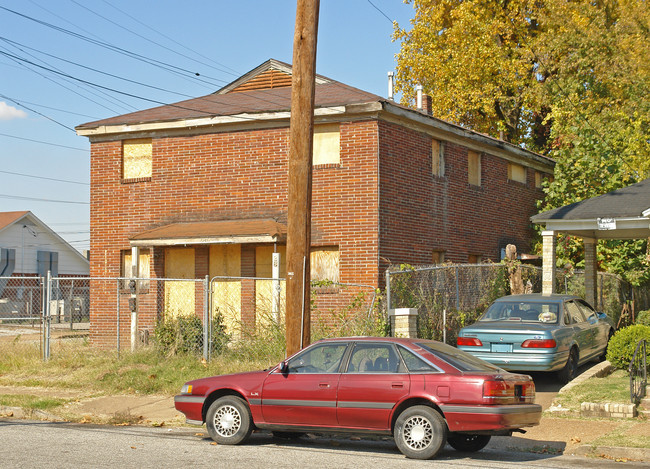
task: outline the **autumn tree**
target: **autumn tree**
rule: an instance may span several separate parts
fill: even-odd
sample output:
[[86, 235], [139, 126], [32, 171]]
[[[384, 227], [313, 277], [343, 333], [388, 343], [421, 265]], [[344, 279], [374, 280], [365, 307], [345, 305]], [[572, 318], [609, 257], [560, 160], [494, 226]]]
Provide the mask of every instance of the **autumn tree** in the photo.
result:
[[[397, 89], [403, 92], [405, 102], [411, 101], [417, 83], [432, 97], [432, 108], [435, 116], [551, 156], [557, 161], [554, 179], [546, 184], [547, 198], [539, 209], [547, 210], [608, 192], [650, 176], [650, 60], [650, 9], [645, 0], [405, 0], [413, 5], [416, 14], [409, 28], [396, 27], [394, 39], [402, 43], [397, 59]], [[645, 241], [631, 242], [601, 242], [598, 251], [602, 266], [637, 280], [648, 277], [645, 256]], [[562, 239], [558, 253], [575, 264], [581, 263], [581, 249], [575, 241]]]

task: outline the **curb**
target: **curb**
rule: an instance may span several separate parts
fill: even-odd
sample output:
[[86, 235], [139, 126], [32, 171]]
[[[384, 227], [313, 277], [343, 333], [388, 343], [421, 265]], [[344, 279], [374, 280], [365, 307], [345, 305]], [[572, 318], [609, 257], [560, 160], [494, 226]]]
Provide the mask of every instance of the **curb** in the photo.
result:
[[62, 422], [66, 421], [60, 417], [55, 415], [38, 409], [32, 410], [26, 410], [20, 407], [0, 406], [0, 417], [10, 417], [18, 419], [35, 419]]
[[604, 458], [609, 459], [633, 460], [640, 461], [650, 461], [650, 450], [645, 448], [623, 447], [596, 446], [585, 445], [581, 445], [564, 454], [580, 456]]
[[[605, 376], [610, 373], [613, 367], [609, 361], [604, 361], [586, 370], [564, 386], [558, 391], [558, 395], [568, 391], [575, 386], [582, 383], [587, 380], [594, 377], [600, 377]], [[552, 404], [545, 412], [558, 414], [567, 413], [569, 410]]]

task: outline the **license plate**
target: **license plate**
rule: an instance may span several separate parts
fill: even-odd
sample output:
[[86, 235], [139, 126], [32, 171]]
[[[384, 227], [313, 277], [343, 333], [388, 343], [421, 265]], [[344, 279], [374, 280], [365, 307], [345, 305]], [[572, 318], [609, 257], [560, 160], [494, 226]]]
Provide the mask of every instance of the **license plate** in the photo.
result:
[[507, 353], [512, 352], [512, 344], [502, 343], [495, 343], [491, 344], [491, 352], [500, 353]]

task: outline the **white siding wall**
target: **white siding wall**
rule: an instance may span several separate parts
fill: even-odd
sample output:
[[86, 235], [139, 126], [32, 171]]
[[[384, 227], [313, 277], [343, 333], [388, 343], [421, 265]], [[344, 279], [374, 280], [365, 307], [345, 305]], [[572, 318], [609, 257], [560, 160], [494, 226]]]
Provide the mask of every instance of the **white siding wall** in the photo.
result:
[[[58, 252], [58, 269], [59, 275], [89, 275], [89, 263], [69, 245], [65, 243], [38, 224], [30, 225], [32, 232], [36, 232], [37, 236], [33, 236], [29, 229], [23, 228], [25, 220], [22, 220], [0, 232], [0, 248], [6, 248], [15, 249], [16, 255], [16, 264], [14, 273], [24, 273], [28, 275], [33, 275], [38, 273], [37, 258], [37, 251], [43, 251]], [[24, 268], [23, 265], [23, 245], [24, 247]]]

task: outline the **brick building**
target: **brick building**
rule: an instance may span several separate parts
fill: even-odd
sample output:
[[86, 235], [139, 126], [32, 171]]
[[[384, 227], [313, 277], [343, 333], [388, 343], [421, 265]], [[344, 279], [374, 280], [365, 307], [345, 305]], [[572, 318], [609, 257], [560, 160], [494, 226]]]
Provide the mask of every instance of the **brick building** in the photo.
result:
[[[287, 218], [287, 173], [291, 80], [291, 66], [271, 59], [212, 95], [80, 125], [76, 132], [91, 139], [91, 277], [129, 276], [132, 251], [140, 262], [139, 277], [202, 278], [206, 276], [271, 277], [271, 252], [284, 252]], [[541, 180], [553, 172], [552, 160], [510, 144], [432, 117], [425, 109], [415, 110], [322, 76], [317, 75], [313, 171], [312, 248], [312, 278], [375, 286], [382, 286], [383, 273], [390, 263], [429, 264], [442, 261], [461, 262], [499, 261], [501, 249], [513, 242], [522, 253], [530, 248], [531, 231], [530, 216], [536, 213], [536, 200], [542, 196]], [[232, 286], [242, 303], [241, 316], [246, 316], [245, 298], [256, 294], [242, 284]], [[165, 295], [166, 302], [175, 301], [171, 284]], [[101, 300], [96, 294], [92, 301], [99, 311]], [[177, 298], [189, 296], [178, 286]], [[102, 321], [111, 322], [108, 311]]]

